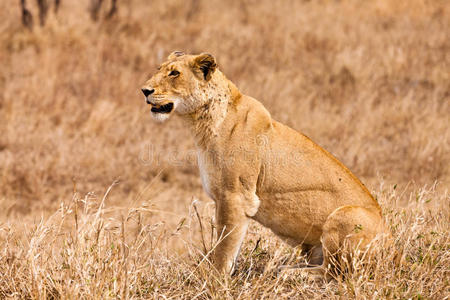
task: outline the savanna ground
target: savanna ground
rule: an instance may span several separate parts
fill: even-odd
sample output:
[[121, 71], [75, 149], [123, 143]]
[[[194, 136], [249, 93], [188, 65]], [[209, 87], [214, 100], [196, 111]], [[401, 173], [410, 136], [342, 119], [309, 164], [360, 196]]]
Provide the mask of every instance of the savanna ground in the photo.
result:
[[[143, 298], [226, 299], [287, 298], [448, 299], [450, 294], [449, 194], [450, 174], [450, 5], [446, 0], [302, 1], [180, 1], [119, 1], [119, 13], [109, 20], [91, 21], [87, 13], [88, 1], [63, 1], [57, 15], [50, 13], [45, 27], [34, 26], [32, 32], [21, 25], [18, 1], [1, 1], [0, 14], [0, 298]], [[347, 275], [327, 283], [310, 281], [306, 275], [286, 276], [277, 273], [278, 266], [302, 261], [297, 251], [286, 246], [267, 230], [254, 223], [244, 243], [236, 273], [231, 278], [222, 278], [212, 271], [205, 254], [212, 248], [211, 237], [213, 206], [202, 190], [193, 152], [193, 141], [176, 118], [165, 124], [153, 123], [139, 88], [168, 54], [175, 50], [213, 53], [222, 70], [244, 92], [262, 101], [275, 118], [304, 133], [338, 157], [360, 178], [377, 198], [393, 233], [394, 244], [378, 244], [365, 260], [354, 259], [352, 268]], [[33, 0], [28, 5], [37, 20]]]

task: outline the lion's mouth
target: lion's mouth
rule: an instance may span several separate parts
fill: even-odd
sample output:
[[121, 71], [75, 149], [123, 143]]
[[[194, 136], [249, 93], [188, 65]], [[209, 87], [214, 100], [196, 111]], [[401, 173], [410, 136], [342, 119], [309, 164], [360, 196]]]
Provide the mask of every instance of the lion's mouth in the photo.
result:
[[151, 111], [155, 113], [170, 113], [173, 109], [174, 106], [172, 102], [169, 102], [169, 103], [162, 105], [152, 105]]

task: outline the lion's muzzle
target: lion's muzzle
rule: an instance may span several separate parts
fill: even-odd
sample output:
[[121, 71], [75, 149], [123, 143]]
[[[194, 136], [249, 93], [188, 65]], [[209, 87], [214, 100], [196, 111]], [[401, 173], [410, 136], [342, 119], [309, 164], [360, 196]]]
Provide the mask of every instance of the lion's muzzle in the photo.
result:
[[154, 113], [171, 113], [174, 107], [174, 103], [173, 102], [169, 102], [164, 104], [156, 103], [152, 101], [151, 100], [152, 97], [148, 97], [151, 96], [155, 91], [155, 89], [151, 88], [143, 88], [141, 89], [146, 99], [146, 103], [151, 105], [151, 111]]

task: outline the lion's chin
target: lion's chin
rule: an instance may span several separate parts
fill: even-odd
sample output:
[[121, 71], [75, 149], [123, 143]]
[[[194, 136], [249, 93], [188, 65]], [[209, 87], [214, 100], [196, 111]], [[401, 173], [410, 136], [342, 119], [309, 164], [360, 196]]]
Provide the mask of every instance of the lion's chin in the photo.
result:
[[159, 122], [163, 122], [169, 119], [175, 108], [176, 103], [172, 102], [168, 102], [168, 103], [161, 105], [152, 104], [151, 110], [151, 114], [153, 119]]
[[151, 112], [151, 114], [152, 118], [158, 122], [162, 122], [161, 123], [166, 121], [170, 118], [171, 114], [169, 113], [163, 113]]

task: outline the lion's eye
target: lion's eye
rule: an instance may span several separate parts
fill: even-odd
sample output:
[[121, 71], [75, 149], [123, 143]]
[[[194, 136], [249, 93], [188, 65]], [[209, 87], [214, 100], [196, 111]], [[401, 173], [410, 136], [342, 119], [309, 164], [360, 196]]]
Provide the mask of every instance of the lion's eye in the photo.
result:
[[180, 72], [176, 70], [172, 70], [169, 74], [169, 76], [176, 77], [180, 74]]

